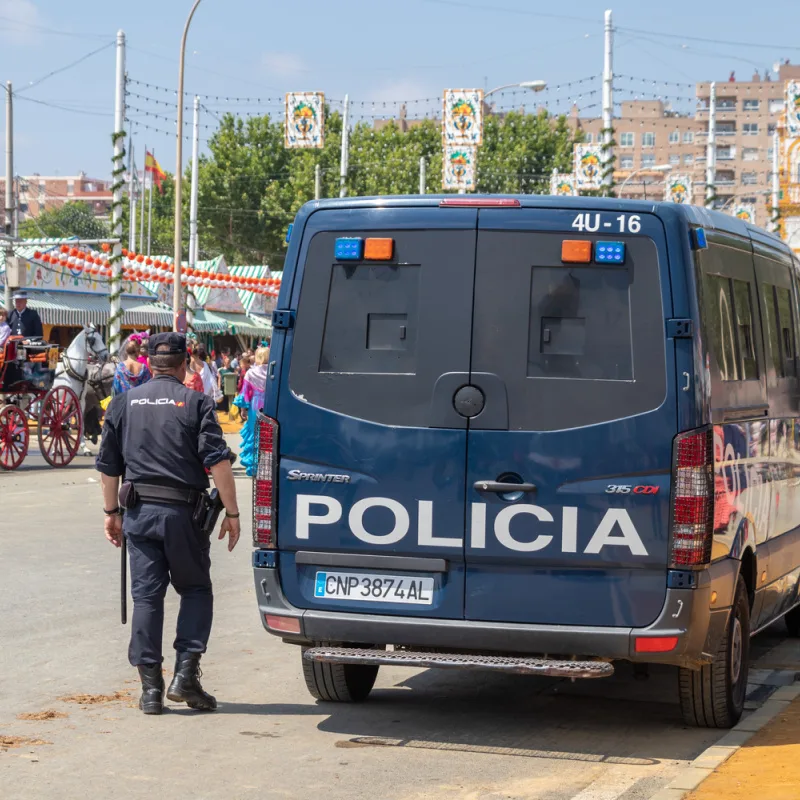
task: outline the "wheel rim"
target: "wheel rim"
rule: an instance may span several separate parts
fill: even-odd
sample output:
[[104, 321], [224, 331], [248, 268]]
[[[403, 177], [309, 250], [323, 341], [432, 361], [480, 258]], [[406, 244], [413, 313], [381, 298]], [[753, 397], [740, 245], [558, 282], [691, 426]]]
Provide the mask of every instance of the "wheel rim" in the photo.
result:
[[50, 465], [57, 467], [66, 466], [73, 460], [79, 449], [82, 430], [82, 419], [78, 399], [75, 393], [69, 387], [59, 387], [49, 391], [42, 402], [39, 420], [38, 436], [41, 452]]
[[7, 470], [13, 470], [19, 467], [27, 453], [29, 442], [29, 432], [26, 417], [16, 406], [8, 405], [0, 409], [0, 469]]
[[743, 646], [742, 626], [738, 616], [734, 616], [733, 621], [731, 640], [730, 665], [731, 682], [734, 686], [738, 683], [742, 668]]

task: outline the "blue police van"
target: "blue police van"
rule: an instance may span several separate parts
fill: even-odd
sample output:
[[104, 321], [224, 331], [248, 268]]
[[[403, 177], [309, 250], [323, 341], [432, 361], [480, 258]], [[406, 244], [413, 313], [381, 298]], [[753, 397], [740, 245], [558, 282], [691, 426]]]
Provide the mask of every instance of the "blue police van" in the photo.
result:
[[259, 611], [266, 630], [301, 647], [303, 672], [311, 694], [321, 700], [346, 702], [366, 699], [381, 664], [484, 669], [584, 678], [609, 676], [618, 661], [675, 665], [682, 716], [692, 725], [726, 727], [739, 720], [745, 700], [750, 636], [783, 616], [795, 636], [800, 628], [800, 385], [798, 381], [798, 261], [779, 239], [738, 219], [696, 207], [600, 198], [420, 196], [347, 199], [307, 203], [293, 225], [274, 325], [266, 404], [258, 420], [259, 454], [254, 490], [254, 572]]

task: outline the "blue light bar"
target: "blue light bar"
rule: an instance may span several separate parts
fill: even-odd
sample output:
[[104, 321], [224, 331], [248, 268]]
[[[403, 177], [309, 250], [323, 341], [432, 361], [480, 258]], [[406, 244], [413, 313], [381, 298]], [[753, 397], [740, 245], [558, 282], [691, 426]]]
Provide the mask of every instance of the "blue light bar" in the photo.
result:
[[363, 248], [364, 244], [362, 238], [337, 238], [335, 244], [335, 258], [340, 261], [351, 260], [358, 261], [363, 259]]
[[706, 249], [708, 246], [707, 237], [704, 228], [697, 228], [693, 230], [694, 236], [694, 245], [695, 249]]
[[293, 223], [290, 223], [287, 229], [286, 237], [285, 240], [287, 244], [290, 240], [293, 228]]
[[620, 264], [624, 262], [625, 258], [625, 244], [622, 242], [597, 242], [595, 249], [595, 261], [598, 263], [609, 263]]

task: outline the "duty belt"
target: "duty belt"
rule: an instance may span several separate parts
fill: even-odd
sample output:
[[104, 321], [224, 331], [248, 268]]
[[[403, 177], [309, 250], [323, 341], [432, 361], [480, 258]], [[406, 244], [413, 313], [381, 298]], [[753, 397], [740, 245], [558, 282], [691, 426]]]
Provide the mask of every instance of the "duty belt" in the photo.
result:
[[141, 501], [150, 501], [194, 505], [197, 503], [200, 497], [204, 492], [198, 489], [182, 488], [178, 488], [154, 484], [135, 482], [134, 486], [136, 494]]

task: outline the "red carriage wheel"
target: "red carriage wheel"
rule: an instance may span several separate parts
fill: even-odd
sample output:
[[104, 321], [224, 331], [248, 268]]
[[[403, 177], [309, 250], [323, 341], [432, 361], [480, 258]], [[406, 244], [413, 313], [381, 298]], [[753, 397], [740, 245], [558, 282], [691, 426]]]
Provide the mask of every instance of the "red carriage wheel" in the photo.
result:
[[19, 467], [27, 454], [29, 443], [29, 430], [26, 416], [20, 409], [13, 405], [0, 406], [0, 469], [7, 470], [13, 470]]
[[39, 415], [38, 438], [41, 451], [44, 457], [51, 466], [60, 467], [68, 465], [77, 454], [82, 436], [82, 416], [78, 398], [73, 390], [65, 386], [60, 386], [50, 390], [44, 397]]

